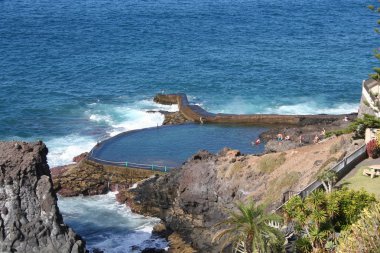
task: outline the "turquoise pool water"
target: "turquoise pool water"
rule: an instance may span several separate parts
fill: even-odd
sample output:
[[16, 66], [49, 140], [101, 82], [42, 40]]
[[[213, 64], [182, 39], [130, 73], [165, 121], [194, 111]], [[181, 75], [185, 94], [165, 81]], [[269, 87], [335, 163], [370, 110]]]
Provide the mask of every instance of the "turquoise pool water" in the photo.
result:
[[92, 150], [92, 156], [97, 159], [119, 162], [124, 162], [144, 164], [151, 164], [172, 167], [176, 167], [180, 165], [199, 150], [205, 149], [211, 152], [217, 152], [224, 147], [229, 147], [234, 149], [238, 149], [243, 153], [261, 153], [264, 149], [264, 144], [252, 146], [251, 142], [257, 139], [260, 134], [267, 129], [260, 127], [237, 125], [208, 125], [187, 124], [183, 125], [157, 127], [123, 133], [118, 135], [103, 142]]

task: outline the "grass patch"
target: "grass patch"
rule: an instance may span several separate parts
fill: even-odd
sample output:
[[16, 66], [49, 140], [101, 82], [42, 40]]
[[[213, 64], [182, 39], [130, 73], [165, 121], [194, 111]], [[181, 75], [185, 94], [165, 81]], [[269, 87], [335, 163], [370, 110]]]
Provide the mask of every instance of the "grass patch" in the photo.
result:
[[359, 168], [359, 169], [355, 174], [355, 175], [349, 178], [342, 181], [342, 184], [347, 186], [347, 187], [351, 189], [358, 190], [363, 189], [370, 193], [374, 193], [377, 199], [380, 200], [380, 177], [376, 176], [375, 178], [371, 179], [370, 176], [366, 176], [362, 175], [364, 169], [369, 168], [365, 166], [364, 166]]
[[238, 161], [234, 163], [232, 167], [229, 168], [226, 172], [225, 177], [230, 178], [234, 175], [242, 171], [245, 166], [242, 162]]
[[280, 199], [281, 198], [284, 191], [292, 189], [294, 185], [298, 182], [301, 176], [301, 174], [297, 172], [293, 171], [285, 174], [283, 177], [277, 178], [273, 180], [269, 183], [270, 187], [269, 185], [267, 192], [264, 195], [263, 202], [265, 205], [269, 206]]
[[326, 132], [326, 133], [325, 137], [328, 138], [332, 136], [340, 136], [340, 135], [352, 133], [354, 130], [352, 128], [348, 127], [348, 128], [341, 129], [333, 131], [330, 131]]
[[261, 157], [261, 158], [258, 165], [258, 169], [260, 172], [269, 173], [273, 172], [274, 170], [283, 164], [286, 160], [286, 153], [280, 153], [279, 155], [275, 154], [276, 155], [268, 155]]

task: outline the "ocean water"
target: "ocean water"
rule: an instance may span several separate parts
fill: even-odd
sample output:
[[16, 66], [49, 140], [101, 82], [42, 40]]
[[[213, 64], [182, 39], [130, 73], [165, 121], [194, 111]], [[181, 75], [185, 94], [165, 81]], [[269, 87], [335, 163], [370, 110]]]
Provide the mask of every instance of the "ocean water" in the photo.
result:
[[158, 106], [151, 101], [156, 92], [186, 92], [190, 100], [213, 112], [238, 113], [284, 113], [288, 114], [339, 113], [355, 112], [359, 103], [362, 80], [367, 78], [376, 62], [371, 51], [378, 46], [376, 35], [373, 31], [377, 18], [365, 7], [376, 1], [358, 0], [259, 0], [54, 0], [0, 0], [0, 139], [42, 140], [46, 142], [50, 152], [47, 158], [51, 167], [69, 163], [74, 155], [90, 150], [97, 140], [128, 130], [160, 125], [163, 118], [160, 114], [147, 114], [147, 110], [176, 110], [175, 106]]
[[97, 140], [107, 135], [114, 135], [125, 130], [154, 126], [161, 123], [162, 116], [144, 113], [150, 109], [175, 109], [155, 105], [150, 101], [156, 92], [186, 92], [194, 102], [213, 112], [250, 113], [344, 113], [356, 111], [360, 97], [361, 81], [367, 77], [375, 63], [371, 51], [378, 46], [374, 29], [377, 18], [365, 7], [373, 1], [355, 0], [338, 1], [320, 0], [312, 1], [296, 0], [201, 0], [85, 0], [81, 1], [67, 0], [0, 0], [0, 139], [45, 140], [50, 150], [49, 162], [52, 167], [70, 162], [73, 155], [90, 149]]
[[135, 253], [141, 252], [143, 248], [156, 248], [165, 249], [168, 245], [164, 239], [155, 238], [151, 236], [151, 232], [154, 225], [159, 222], [159, 219], [149, 218], [132, 213], [126, 206], [116, 203], [115, 194], [111, 192], [106, 195], [102, 195], [89, 197], [81, 197], [59, 198], [58, 204], [61, 212], [64, 218], [65, 223], [71, 227], [85, 239], [89, 250], [97, 249], [104, 250], [108, 253], [122, 253], [126, 252]]

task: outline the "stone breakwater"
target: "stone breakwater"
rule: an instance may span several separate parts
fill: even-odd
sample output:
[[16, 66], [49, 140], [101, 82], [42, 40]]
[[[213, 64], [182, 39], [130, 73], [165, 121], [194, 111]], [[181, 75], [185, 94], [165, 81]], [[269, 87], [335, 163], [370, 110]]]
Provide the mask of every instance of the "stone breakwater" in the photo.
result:
[[42, 142], [35, 143], [15, 142], [0, 142], [0, 207], [1, 211], [0, 216], [0, 252], [9, 252], [76, 253], [86, 252], [85, 243], [74, 231], [63, 223], [62, 217], [57, 206], [57, 196], [53, 190], [53, 186], [49, 168], [47, 162], [46, 157], [48, 150]]
[[346, 115], [327, 115], [323, 114], [317, 115], [288, 115], [266, 114], [249, 114], [245, 115], [233, 114], [211, 113], [196, 105], [190, 104], [185, 94], [158, 94], [153, 98], [156, 103], [168, 105], [177, 104], [180, 112], [186, 119], [194, 122], [215, 123], [247, 124], [258, 125], [296, 125], [300, 126], [324, 123], [330, 123], [338, 120], [342, 120]]

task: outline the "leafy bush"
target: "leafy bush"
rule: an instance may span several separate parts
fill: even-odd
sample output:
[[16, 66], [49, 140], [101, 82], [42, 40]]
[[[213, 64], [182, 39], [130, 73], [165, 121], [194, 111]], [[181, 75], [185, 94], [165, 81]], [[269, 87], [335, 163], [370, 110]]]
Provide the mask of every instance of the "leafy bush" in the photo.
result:
[[312, 247], [308, 239], [303, 237], [297, 239], [295, 243], [295, 252], [298, 253], [308, 253], [312, 251]]
[[366, 114], [362, 117], [364, 118], [359, 118], [354, 121], [354, 122], [350, 124], [349, 129], [350, 130], [355, 132], [354, 138], [358, 139], [366, 137], [365, 136], [365, 129], [368, 128], [380, 128], [380, 119], [375, 116], [374, 116]]
[[369, 141], [366, 146], [366, 150], [369, 157], [374, 158], [375, 158], [379, 157], [380, 153], [380, 148], [376, 140], [372, 139], [374, 140]]
[[345, 134], [352, 133], [353, 131], [349, 128], [344, 128], [346, 129], [341, 129], [333, 131], [330, 131], [326, 133], [325, 137], [327, 138], [333, 136], [339, 136]]
[[334, 208], [336, 208], [335, 214], [332, 218], [332, 223], [336, 231], [339, 232], [345, 229], [350, 225], [358, 220], [360, 214], [363, 209], [369, 206], [377, 200], [374, 195], [369, 193], [362, 189], [362, 190], [357, 191], [344, 188], [344, 189], [337, 191], [332, 192], [329, 198], [333, 206], [337, 204]]
[[333, 131], [330, 131], [326, 133], [326, 137], [330, 137], [335, 135], [337, 136], [354, 132], [355, 133], [353, 137], [355, 139], [361, 139], [365, 137], [365, 129], [368, 128], [380, 128], [380, 119], [375, 116], [374, 116], [366, 114], [362, 118], [358, 118], [353, 122], [346, 128]]
[[284, 214], [286, 219], [293, 222], [298, 235], [306, 240], [308, 240], [314, 252], [320, 251], [324, 251], [326, 246], [329, 241], [334, 240], [336, 233], [348, 228], [352, 223], [356, 222], [362, 210], [376, 201], [375, 197], [363, 190], [359, 191], [349, 190], [346, 188], [327, 194], [320, 190], [316, 190], [304, 199], [298, 196], [292, 197], [284, 207]]
[[348, 253], [365, 252], [372, 253], [379, 252], [380, 246], [380, 203], [375, 203], [370, 207], [366, 208], [361, 214], [359, 219], [350, 228], [342, 233], [338, 241], [337, 253]]

